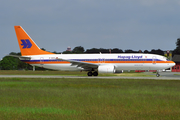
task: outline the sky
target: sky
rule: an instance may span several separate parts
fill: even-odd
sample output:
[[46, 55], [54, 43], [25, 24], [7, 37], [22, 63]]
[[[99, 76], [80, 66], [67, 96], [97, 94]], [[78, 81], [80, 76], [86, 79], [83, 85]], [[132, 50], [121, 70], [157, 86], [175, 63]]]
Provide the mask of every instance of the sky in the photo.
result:
[[176, 48], [176, 42], [180, 35], [180, 0], [14, 0], [16, 1], [8, 0], [1, 0], [0, 3], [0, 59], [12, 52], [20, 52], [20, 51], [14, 29], [15, 24], [23, 27], [23, 28], [36, 43], [40, 48], [44, 48], [48, 51], [55, 52], [62, 52], [66, 50], [69, 45], [72, 49], [78, 46], [84, 47], [84, 49], [99, 48], [111, 49], [116, 48], [121, 49], [124, 51], [128, 49], [137, 50], [147, 50], [151, 51], [152, 49], [173, 50]]

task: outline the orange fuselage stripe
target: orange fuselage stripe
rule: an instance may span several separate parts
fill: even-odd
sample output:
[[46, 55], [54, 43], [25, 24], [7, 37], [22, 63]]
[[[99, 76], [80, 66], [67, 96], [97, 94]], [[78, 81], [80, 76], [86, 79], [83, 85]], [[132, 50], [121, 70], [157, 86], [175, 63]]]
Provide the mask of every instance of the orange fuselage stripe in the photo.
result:
[[[142, 63], [140, 64], [153, 63], [174, 63], [171, 61], [105, 61], [101, 62], [97, 61], [87, 61], [89, 62], [85, 61], [83, 62], [90, 63], [98, 64], [103, 63], [110, 63], [108, 64], [113, 63], [119, 64], [117, 63], [121, 64], [119, 63], [140, 63], [138, 64]], [[38, 61], [36, 62], [27, 62], [25, 63], [32, 64], [70, 64], [70, 62], [64, 61]]]

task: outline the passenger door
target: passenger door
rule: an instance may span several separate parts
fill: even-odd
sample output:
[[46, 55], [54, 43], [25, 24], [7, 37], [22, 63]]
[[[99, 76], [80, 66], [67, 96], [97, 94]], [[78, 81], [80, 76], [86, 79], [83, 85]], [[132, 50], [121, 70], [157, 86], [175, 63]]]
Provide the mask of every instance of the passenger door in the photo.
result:
[[152, 64], [156, 64], [156, 57], [154, 55], [152, 59]]

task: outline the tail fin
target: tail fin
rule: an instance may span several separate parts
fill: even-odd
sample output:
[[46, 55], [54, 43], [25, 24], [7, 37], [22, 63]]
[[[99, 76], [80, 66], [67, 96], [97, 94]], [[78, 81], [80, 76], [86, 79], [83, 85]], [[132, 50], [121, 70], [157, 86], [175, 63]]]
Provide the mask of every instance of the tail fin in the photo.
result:
[[35, 55], [51, 54], [53, 54], [53, 53], [41, 50], [31, 38], [25, 31], [21, 26], [14, 26], [16, 34], [20, 49], [22, 56]]

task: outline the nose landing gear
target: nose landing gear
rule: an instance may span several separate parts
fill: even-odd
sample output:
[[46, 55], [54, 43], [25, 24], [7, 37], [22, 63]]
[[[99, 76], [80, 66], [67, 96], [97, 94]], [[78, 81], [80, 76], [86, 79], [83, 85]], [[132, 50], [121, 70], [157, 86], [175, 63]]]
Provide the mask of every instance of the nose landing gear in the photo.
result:
[[157, 71], [156, 76], [159, 77], [160, 76], [159, 71]]

